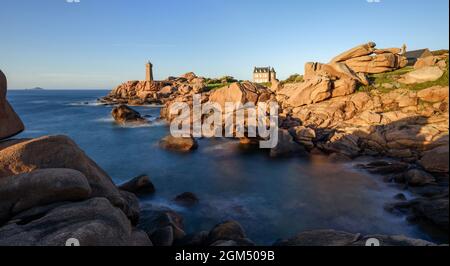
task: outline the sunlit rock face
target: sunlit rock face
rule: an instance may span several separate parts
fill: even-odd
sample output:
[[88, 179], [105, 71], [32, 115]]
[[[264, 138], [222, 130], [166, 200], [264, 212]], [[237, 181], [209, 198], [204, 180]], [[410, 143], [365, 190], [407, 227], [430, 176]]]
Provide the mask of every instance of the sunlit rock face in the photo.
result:
[[0, 69], [0, 140], [16, 135], [24, 130], [24, 126], [21, 120], [12, 108], [6, 99], [7, 85], [7, 81], [6, 77]]

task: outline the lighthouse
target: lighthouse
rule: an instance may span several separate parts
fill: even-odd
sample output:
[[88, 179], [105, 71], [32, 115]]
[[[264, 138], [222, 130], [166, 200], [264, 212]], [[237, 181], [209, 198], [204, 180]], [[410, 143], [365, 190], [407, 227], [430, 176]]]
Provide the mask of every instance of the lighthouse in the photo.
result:
[[153, 81], [153, 77], [152, 66], [153, 66], [149, 60], [146, 65], [146, 81]]

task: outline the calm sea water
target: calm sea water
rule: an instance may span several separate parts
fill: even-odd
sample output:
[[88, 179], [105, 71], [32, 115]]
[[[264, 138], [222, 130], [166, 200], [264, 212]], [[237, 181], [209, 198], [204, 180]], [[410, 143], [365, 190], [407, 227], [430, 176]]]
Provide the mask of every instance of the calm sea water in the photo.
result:
[[[386, 213], [382, 205], [391, 200], [400, 190], [382, 182], [380, 177], [357, 171], [351, 164], [332, 163], [319, 156], [308, 158], [274, 159], [268, 157], [266, 153], [243, 151], [235, 141], [206, 139], [199, 140], [199, 150], [189, 154], [179, 154], [163, 150], [158, 147], [158, 141], [168, 133], [168, 126], [158, 121], [143, 127], [123, 127], [115, 124], [110, 115], [111, 107], [95, 105], [96, 99], [105, 95], [108, 91], [8, 91], [8, 98], [26, 125], [26, 130], [18, 137], [36, 137], [44, 135], [65, 134], [74, 139], [85, 152], [110, 174], [114, 181], [119, 184], [139, 174], [148, 174], [157, 188], [156, 194], [141, 201], [161, 204], [173, 208], [185, 217], [186, 232], [192, 232], [210, 229], [214, 225], [224, 220], [235, 219], [242, 224], [250, 238], [260, 244], [272, 244], [275, 240], [292, 236], [304, 230], [317, 229], [333, 229], [365, 234], [399, 234], [430, 240], [429, 236], [414, 226], [407, 223], [405, 218]], [[193, 192], [200, 198], [201, 204], [191, 209], [183, 208], [173, 204], [172, 200], [176, 195], [186, 191]], [[157, 118], [160, 110], [154, 107], [136, 107], [141, 114]]]

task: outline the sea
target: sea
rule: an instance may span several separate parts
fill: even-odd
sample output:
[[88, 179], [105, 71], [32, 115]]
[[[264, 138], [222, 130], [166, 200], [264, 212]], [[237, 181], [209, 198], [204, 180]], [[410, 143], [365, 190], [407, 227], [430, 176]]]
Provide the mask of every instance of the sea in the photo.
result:
[[[138, 175], [147, 174], [156, 187], [156, 194], [140, 198], [141, 205], [156, 204], [172, 208], [184, 217], [185, 231], [191, 233], [208, 230], [218, 223], [228, 220], [236, 220], [243, 226], [249, 238], [259, 245], [270, 245], [279, 239], [290, 238], [303, 231], [318, 229], [335, 229], [354, 233], [400, 235], [434, 241], [446, 241], [408, 222], [405, 216], [388, 213], [384, 208], [385, 204], [393, 201], [396, 194], [403, 193], [410, 199], [410, 194], [397, 185], [384, 183], [381, 176], [372, 175], [354, 166], [366, 159], [344, 163], [330, 162], [326, 157], [318, 155], [287, 158], [271, 158], [266, 150], [250, 150], [242, 148], [238, 141], [230, 139], [199, 139], [199, 149], [193, 152], [184, 154], [160, 149], [158, 141], [169, 133], [169, 126], [159, 119], [159, 106], [145, 106], [133, 107], [151, 122], [146, 126], [120, 126], [115, 123], [111, 115], [112, 107], [97, 103], [97, 99], [108, 94], [107, 90], [9, 90], [8, 99], [22, 119], [27, 129], [16, 138], [25, 138], [64, 134], [70, 137], [94, 160], [108, 173], [116, 184], [120, 184]], [[179, 206], [173, 202], [174, 197], [183, 192], [194, 192], [200, 200], [199, 204], [190, 208]]]

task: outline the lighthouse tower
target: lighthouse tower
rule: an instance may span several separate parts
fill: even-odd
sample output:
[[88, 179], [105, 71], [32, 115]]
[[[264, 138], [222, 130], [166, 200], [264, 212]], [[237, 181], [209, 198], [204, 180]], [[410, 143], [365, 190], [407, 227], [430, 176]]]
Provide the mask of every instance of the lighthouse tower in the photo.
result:
[[146, 81], [153, 81], [153, 77], [152, 66], [153, 66], [149, 60], [148, 63], [146, 65]]

